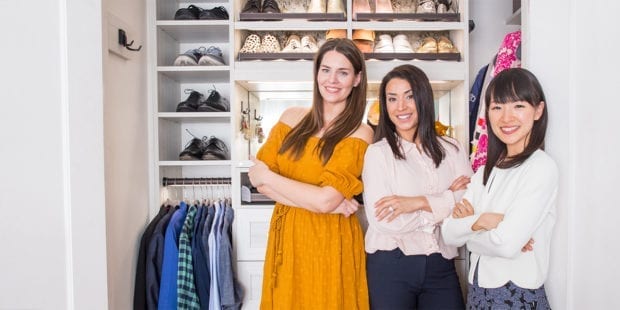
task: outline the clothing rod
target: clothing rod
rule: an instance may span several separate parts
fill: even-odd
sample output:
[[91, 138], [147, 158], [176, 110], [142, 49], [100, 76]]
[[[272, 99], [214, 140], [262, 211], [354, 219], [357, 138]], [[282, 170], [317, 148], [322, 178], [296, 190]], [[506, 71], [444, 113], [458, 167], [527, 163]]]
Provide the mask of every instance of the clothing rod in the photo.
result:
[[231, 185], [231, 177], [203, 178], [169, 178], [163, 177], [162, 182], [163, 186], [210, 186], [227, 185]]

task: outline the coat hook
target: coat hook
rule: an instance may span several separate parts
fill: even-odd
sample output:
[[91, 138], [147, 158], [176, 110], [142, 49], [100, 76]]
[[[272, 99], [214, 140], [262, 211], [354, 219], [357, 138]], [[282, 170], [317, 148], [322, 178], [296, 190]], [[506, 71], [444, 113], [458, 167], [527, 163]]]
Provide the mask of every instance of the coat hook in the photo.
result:
[[259, 115], [257, 118], [256, 109], [254, 109], [254, 119], [258, 121], [260, 121], [264, 118], [263, 117]]
[[249, 105], [248, 103], [248, 108], [246, 109], [244, 109], [244, 104], [242, 100], [241, 103], [241, 113], [245, 115], [249, 114], [250, 108], [249, 109]]
[[142, 46], [141, 44], [138, 48], [132, 48], [131, 46], [134, 42], [134, 40], [130, 41], [132, 42], [127, 43], [127, 37], [126, 32], [122, 29], [118, 29], [118, 43], [126, 48], [131, 51], [141, 51], [139, 50], [143, 47]]

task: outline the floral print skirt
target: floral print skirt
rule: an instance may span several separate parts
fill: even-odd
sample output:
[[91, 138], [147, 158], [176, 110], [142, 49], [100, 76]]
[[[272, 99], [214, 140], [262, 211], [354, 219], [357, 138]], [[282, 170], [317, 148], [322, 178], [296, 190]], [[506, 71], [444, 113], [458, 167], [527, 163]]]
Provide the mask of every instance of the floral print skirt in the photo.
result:
[[496, 288], [483, 288], [479, 286], [477, 277], [478, 271], [478, 266], [476, 266], [473, 283], [468, 286], [467, 304], [466, 308], [472, 310], [497, 310], [501, 309], [538, 310], [544, 310], [551, 309], [545, 293], [544, 286], [536, 289], [527, 289], [519, 287], [511, 281], [500, 287]]

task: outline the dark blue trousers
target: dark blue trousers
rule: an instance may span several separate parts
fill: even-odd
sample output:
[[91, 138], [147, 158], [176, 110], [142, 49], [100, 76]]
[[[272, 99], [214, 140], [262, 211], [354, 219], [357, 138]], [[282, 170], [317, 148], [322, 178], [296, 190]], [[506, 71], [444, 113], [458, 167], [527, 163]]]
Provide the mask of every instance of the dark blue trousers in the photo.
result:
[[465, 307], [453, 259], [448, 260], [442, 257], [440, 253], [435, 253], [429, 256], [423, 255], [404, 255], [400, 249], [389, 251], [379, 251], [367, 255], [367, 272], [371, 309], [378, 310], [433, 309], [447, 310], [452, 309], [464, 309]]

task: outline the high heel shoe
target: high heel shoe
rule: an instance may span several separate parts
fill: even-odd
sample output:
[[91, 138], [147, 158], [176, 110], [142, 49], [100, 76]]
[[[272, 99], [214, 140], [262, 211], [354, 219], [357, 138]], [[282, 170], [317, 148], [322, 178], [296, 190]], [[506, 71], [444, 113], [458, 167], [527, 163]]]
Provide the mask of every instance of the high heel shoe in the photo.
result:
[[311, 0], [307, 12], [310, 13], [326, 13], [326, 7], [325, 0]]
[[353, 18], [356, 19], [357, 17], [356, 13], [371, 13], [371, 10], [370, 5], [368, 0], [353, 0], [353, 8], [352, 12], [353, 14]]
[[327, 0], [327, 13], [343, 13], [344, 11], [344, 7], [342, 1], [343, 0]]
[[375, 13], [393, 13], [393, 9], [390, 0], [376, 0], [375, 5]]

